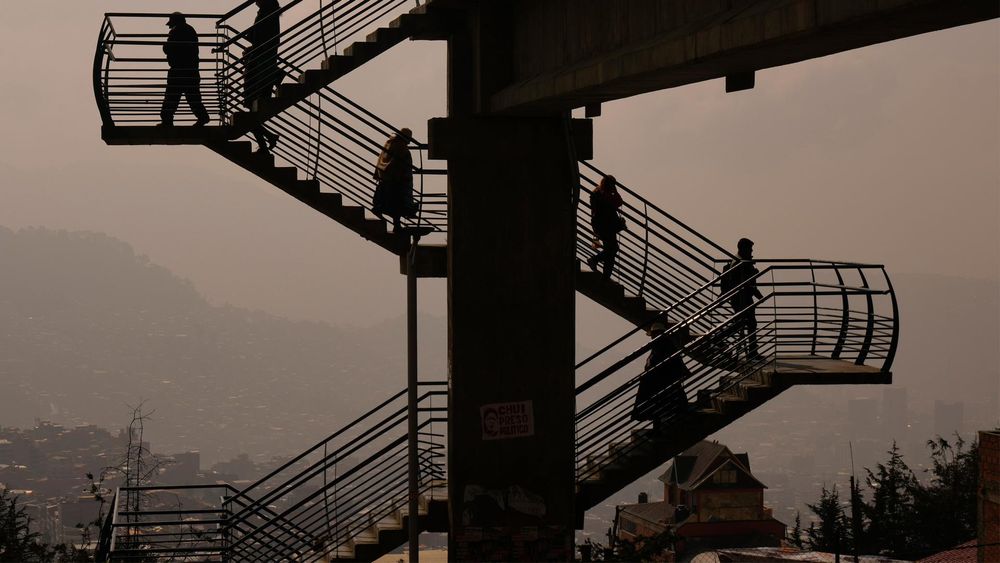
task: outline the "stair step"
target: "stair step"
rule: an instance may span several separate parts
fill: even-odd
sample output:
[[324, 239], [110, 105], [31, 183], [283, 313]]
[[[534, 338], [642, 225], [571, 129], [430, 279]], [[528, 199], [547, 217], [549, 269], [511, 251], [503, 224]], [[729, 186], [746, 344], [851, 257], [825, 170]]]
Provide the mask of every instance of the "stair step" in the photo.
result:
[[232, 141], [224, 144], [225, 150], [234, 156], [250, 156], [252, 153], [252, 143], [249, 141]]
[[359, 224], [365, 220], [365, 212], [364, 208], [356, 206], [342, 206], [341, 213], [345, 220], [354, 222]]
[[245, 158], [255, 166], [263, 169], [270, 168], [275, 168], [275, 162], [273, 154], [266, 152], [256, 151], [258, 152], [252, 152]]
[[[320, 192], [320, 181], [313, 179], [309, 180], [298, 180], [295, 187], [297, 191], [303, 194], [318, 195]], [[330, 194], [339, 196], [341, 194]]]
[[286, 83], [280, 85], [277, 90], [277, 98], [296, 99], [300, 99], [306, 96], [311, 89], [300, 83]]
[[298, 173], [298, 169], [291, 167], [273, 167], [270, 173], [274, 176], [280, 179], [287, 179], [287, 181], [292, 182], [297, 181]]
[[380, 234], [384, 234], [388, 233], [388, 226], [386, 222], [380, 219], [373, 219], [365, 218], [365, 227], [366, 232], [371, 232]]
[[385, 49], [382, 45], [365, 41], [359, 41], [347, 47], [344, 51], [345, 55], [360, 61], [366, 61]]
[[342, 201], [342, 195], [338, 193], [322, 192], [316, 196], [316, 205], [313, 207], [322, 212], [339, 212], [339, 209], [343, 206]]
[[357, 62], [354, 57], [345, 55], [332, 55], [321, 63], [322, 70], [329, 71], [333, 71], [338, 74], [342, 74], [350, 70], [357, 66]]
[[321, 87], [331, 81], [331, 71], [327, 69], [311, 69], [305, 71], [299, 78], [298, 82], [301, 84], [312, 87]]
[[378, 43], [382, 44], [389, 43], [395, 44], [406, 39], [408, 35], [405, 30], [399, 27], [394, 28], [391, 27], [387, 28], [379, 28], [367, 36], [367, 42], [372, 43]]

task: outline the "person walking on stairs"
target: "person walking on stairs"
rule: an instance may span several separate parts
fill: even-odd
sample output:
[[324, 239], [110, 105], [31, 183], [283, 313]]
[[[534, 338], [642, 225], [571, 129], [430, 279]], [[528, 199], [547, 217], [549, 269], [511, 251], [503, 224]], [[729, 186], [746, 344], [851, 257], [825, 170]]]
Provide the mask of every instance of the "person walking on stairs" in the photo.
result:
[[404, 128], [397, 133], [390, 136], [384, 146], [377, 161], [373, 177], [376, 181], [376, 187], [373, 198], [373, 212], [380, 217], [387, 215], [392, 218], [394, 232], [399, 232], [401, 228], [401, 218], [415, 216], [417, 206], [413, 199], [413, 176], [412, 157], [408, 148], [412, 133], [410, 129]]
[[[253, 25], [247, 33], [247, 38], [251, 45], [244, 53], [244, 104], [251, 112], [259, 110], [263, 101], [271, 98], [277, 85], [283, 80], [284, 76], [278, 65], [278, 53], [280, 42], [280, 16], [281, 6], [277, 0], [256, 0], [258, 11]], [[257, 142], [260, 152], [267, 154], [275, 147], [280, 136], [266, 129], [262, 124], [249, 131]]]
[[588, 265], [592, 271], [597, 271], [597, 264], [603, 263], [603, 275], [605, 279], [610, 279], [619, 249], [618, 233], [626, 228], [625, 221], [619, 211], [624, 202], [617, 190], [617, 183], [614, 176], [607, 175], [603, 177], [590, 197], [591, 215], [591, 224], [596, 237], [595, 246], [599, 245], [602, 249], [587, 260]]
[[685, 379], [692, 375], [684, 363], [678, 348], [670, 335], [666, 335], [666, 324], [657, 320], [650, 327], [648, 333], [652, 341], [647, 359], [639, 383], [632, 412], [632, 419], [642, 421], [652, 421], [655, 430], [688, 411], [688, 401], [683, 387]]
[[166, 89], [160, 114], [162, 126], [172, 126], [182, 95], [186, 98], [187, 102], [196, 118], [195, 126], [203, 126], [209, 122], [210, 118], [201, 97], [199, 63], [200, 53], [198, 32], [186, 22], [185, 16], [179, 12], [175, 12], [169, 16], [167, 25], [170, 29], [163, 50], [169, 66]]
[[734, 321], [734, 331], [738, 340], [746, 340], [747, 353], [748, 359], [756, 359], [760, 358], [757, 335], [757, 324], [755, 311], [756, 300], [764, 298], [757, 286], [756, 280], [759, 273], [753, 262], [753, 241], [747, 238], [741, 238], [738, 242], [738, 248], [737, 258], [729, 262], [724, 268], [721, 280], [721, 287], [723, 294], [736, 290], [728, 299], [735, 316]]

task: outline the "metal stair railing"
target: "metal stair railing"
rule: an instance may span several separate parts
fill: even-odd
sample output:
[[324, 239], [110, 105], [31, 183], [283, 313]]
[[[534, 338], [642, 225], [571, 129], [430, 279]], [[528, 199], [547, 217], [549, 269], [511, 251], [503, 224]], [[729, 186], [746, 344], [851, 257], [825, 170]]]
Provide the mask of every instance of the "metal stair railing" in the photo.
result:
[[[220, 491], [233, 491], [232, 487], [227, 485], [207, 484], [203, 485], [120, 487], [116, 492], [106, 527], [109, 533], [106, 537], [102, 531], [102, 546], [97, 555], [97, 561], [142, 561], [171, 554], [178, 560], [220, 560], [225, 547], [221, 530], [229, 517], [227, 511], [219, 506], [215, 498]], [[126, 497], [142, 499], [139, 507], [126, 507], [121, 500]]]
[[[164, 24], [170, 13], [134, 13], [114, 12], [105, 14], [99, 33], [93, 69], [93, 83], [95, 97], [104, 126], [123, 125], [127, 126], [153, 125], [160, 122], [160, 112], [167, 83], [168, 64], [162, 49], [167, 37]], [[201, 73], [200, 91], [207, 110], [213, 115], [220, 115], [225, 111], [222, 102], [226, 95], [220, 90], [216, 74], [222, 69], [217, 66], [221, 59], [207, 51], [221, 46], [223, 37], [215, 28], [215, 21], [222, 16], [214, 14], [187, 14], [187, 21], [196, 29], [199, 38]], [[196, 120], [186, 103], [182, 102], [177, 111], [174, 123], [192, 123]]]
[[[373, 179], [374, 165], [388, 136], [401, 132], [388, 122], [330, 87], [324, 88], [270, 119], [261, 127], [280, 136], [280, 141], [273, 151], [277, 157], [303, 173], [307, 178], [317, 180], [326, 191], [341, 194], [346, 204], [353, 204], [371, 213], [376, 184]], [[444, 184], [445, 169], [427, 168], [424, 163], [428, 145], [412, 138], [408, 149], [417, 156], [413, 166], [416, 213], [413, 217], [404, 217], [401, 222], [404, 227], [423, 227], [440, 236], [428, 238], [428, 243], [442, 239], [447, 228], [447, 197]], [[302, 70], [281, 58], [278, 64], [292, 73]], [[231, 97], [226, 103], [239, 103], [238, 99]], [[249, 132], [243, 139], [253, 139]]]
[[[622, 286], [629, 295], [643, 298], [648, 308], [661, 311], [673, 306], [675, 312], [671, 317], [681, 318], [714, 300], [715, 295], [706, 292], [681, 302], [703, 284], [718, 277], [725, 263], [736, 258], [731, 253], [619, 182], [618, 189], [625, 202], [620, 212], [627, 228], [618, 235], [620, 248], [611, 280]], [[580, 177], [581, 194], [578, 205], [577, 259], [583, 264], [598, 251], [592, 245], [597, 238], [591, 226], [591, 211], [589, 197], [605, 173], [589, 162], [581, 162]]]
[[[241, 491], [227, 484], [129, 487], [120, 488], [115, 498], [125, 494], [140, 495], [143, 500], [139, 510], [125, 510], [116, 502], [105, 523], [110, 532], [101, 538], [108, 561], [148, 560], [152, 557], [183, 561], [272, 561], [294, 557], [302, 562], [323, 559], [351, 546], [358, 536], [378, 523], [406, 509], [408, 495], [406, 390], [399, 392], [306, 451], [294, 457]], [[419, 400], [418, 453], [420, 472], [420, 491], [426, 504], [447, 479], [442, 457], [446, 439], [446, 382], [422, 382]]]
[[[406, 391], [391, 397], [352, 423], [284, 464], [234, 496], [231, 500], [247, 500], [243, 508], [232, 511], [231, 526], [241, 525], [245, 531], [232, 533], [231, 555], [245, 561], [268, 561], [295, 552], [300, 558], [332, 553], [345, 546], [362, 531], [406, 506], [407, 491], [407, 424]], [[421, 491], [430, 492], [445, 475], [440, 459], [446, 434], [443, 414], [446, 410], [444, 383], [425, 383], [420, 398], [420, 421]], [[263, 506], [272, 507], [274, 514], [263, 518], [255, 510]], [[282, 522], [294, 522], [294, 528], [283, 526]]]
[[[874, 363], [882, 372], [889, 372], [898, 342], [897, 307], [893, 288], [882, 266], [807, 260], [756, 261], [766, 267], [758, 274], [671, 327], [661, 335], [623, 356], [614, 350], [640, 331], [638, 327], [578, 364], [578, 370], [610, 353], [616, 360], [577, 387], [577, 483], [596, 478], [600, 471], [647, 446], [657, 436], [657, 429], [681, 422], [720, 397], [739, 392], [739, 387], [753, 381], [763, 371], [772, 371], [780, 364], [831, 358], [858, 365]], [[637, 404], [637, 392], [644, 375], [670, 378], [657, 370], [683, 361], [688, 372], [658, 389], [656, 394]], [[733, 311], [727, 302], [745, 286], [754, 282], [764, 295], [743, 310]], [[676, 350], [657, 365], [646, 369], [641, 363], [659, 339], [668, 339]], [[749, 355], [751, 335], [740, 331], [740, 315], [756, 315], [759, 356]], [[685, 300], [694, 302], [700, 293], [714, 294], [714, 280], [661, 314], [670, 316]], [[711, 328], [702, 334], [691, 330], [703, 319], [713, 319]]]
[[[242, 523], [231, 521], [233, 505], [240, 509], [246, 506], [246, 498], [230, 500], [240, 491], [228, 484], [202, 484], [204, 485], [142, 486], [120, 487], [116, 492], [102, 530], [98, 549], [95, 555], [95, 561], [147, 561], [153, 558], [168, 558], [175, 561], [225, 560], [232, 529], [241, 534], [248, 531]], [[138, 510], [123, 506], [119, 498], [140, 498], [141, 502]], [[272, 518], [278, 517], [269, 507], [258, 507], [254, 510], [260, 515]], [[291, 532], [296, 529], [295, 523], [281, 519], [278, 524]]]
[[[340, 45], [362, 39], [372, 28], [406, 12], [409, 5], [408, 0], [314, 0], [294, 0], [285, 4], [274, 17], [285, 17], [281, 34], [277, 37], [279, 58], [287, 64], [264, 71], [254, 92], [244, 89], [246, 67], [255, 57], [267, 57], [267, 43], [245, 54], [256, 10], [253, 2], [245, 2], [227, 14], [189, 13], [185, 17], [198, 33], [201, 50], [201, 93], [207, 109], [224, 124], [230, 123], [235, 108], [241, 107], [244, 97], [254, 99], [262, 95], [269, 84], [280, 83], [287, 74], [297, 77], [308, 67], [338, 52]], [[170, 13], [111, 12], [105, 15], [99, 33], [93, 69], [94, 93], [104, 126], [158, 124], [168, 67], [162, 48], [167, 36], [163, 26]], [[176, 124], [193, 123], [196, 119], [183, 102], [178, 109]], [[288, 65], [298, 69], [293, 74]]]
[[[253, 58], [267, 56], [266, 51], [278, 43], [278, 57], [296, 67], [318, 68], [317, 62], [338, 53], [340, 45], [364, 38], [365, 33], [377, 24], [388, 21], [393, 17], [406, 12], [399, 9], [410, 4], [407, 0], [314, 0], [293, 0], [284, 4], [278, 12], [263, 19], [261, 25], [265, 24], [269, 18], [283, 18], [280, 35], [246, 54], [245, 49], [254, 24], [256, 12], [253, 2], [246, 2], [218, 19], [217, 26], [235, 31], [215, 48], [215, 52], [226, 52], [225, 62], [220, 69], [219, 81], [230, 91], [241, 88], [248, 64], [255, 62]], [[273, 67], [259, 76], [262, 85], [251, 91], [241, 91], [240, 95], [253, 100], [263, 94], [267, 84], [281, 82], [287, 73], [287, 68]]]

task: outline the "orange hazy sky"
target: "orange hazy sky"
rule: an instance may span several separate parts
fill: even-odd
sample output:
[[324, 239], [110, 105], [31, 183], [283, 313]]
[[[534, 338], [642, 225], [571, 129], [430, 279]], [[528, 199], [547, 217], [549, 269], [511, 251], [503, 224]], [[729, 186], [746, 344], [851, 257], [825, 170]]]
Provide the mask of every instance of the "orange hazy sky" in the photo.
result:
[[[606, 104], [595, 125], [595, 163], [709, 237], [729, 245], [743, 235], [755, 238], [758, 257], [826, 258], [885, 263], [891, 272], [937, 273], [996, 280], [1000, 275], [1000, 24], [993, 20], [758, 73], [755, 90], [726, 95], [719, 80]], [[102, 12], [114, 10], [168, 11], [196, 7], [202, 11], [225, 11], [233, 2], [6, 0], [0, 34], [0, 225], [15, 229], [28, 226], [100, 231], [122, 238], [151, 259], [190, 279], [212, 302], [235, 304], [297, 318], [319, 319], [342, 324], [369, 324], [403, 313], [404, 284], [396, 259], [204, 149], [196, 147], [106, 147], [100, 140], [99, 119], [91, 91], [91, 63]], [[338, 84], [342, 91], [400, 126], [408, 125], [421, 137], [429, 118], [444, 114], [445, 50], [441, 43], [404, 43]], [[424, 310], [444, 314], [444, 283], [424, 282]], [[590, 305], [581, 305], [581, 322], [619, 322]]]

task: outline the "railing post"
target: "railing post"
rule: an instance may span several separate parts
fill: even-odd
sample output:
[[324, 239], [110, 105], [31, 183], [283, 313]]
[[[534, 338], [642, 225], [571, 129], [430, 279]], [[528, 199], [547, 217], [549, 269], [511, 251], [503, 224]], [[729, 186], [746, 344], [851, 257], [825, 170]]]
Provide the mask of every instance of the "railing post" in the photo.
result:
[[[870, 350], [874, 331], [874, 304], [871, 291], [866, 292], [866, 301], [867, 305], [866, 318], [866, 328], [863, 342], [857, 358], [854, 364], [863, 365]], [[871, 289], [864, 272], [864, 268], [857, 268], [862, 282], [862, 287], [866, 290]]]
[[644, 293], [648, 267], [649, 251], [649, 223], [648, 206], [647, 201], [643, 200], [644, 234], [643, 258], [641, 275], [638, 292], [638, 296], [642, 297]]
[[223, 524], [221, 542], [221, 550], [220, 557], [222, 562], [225, 563], [232, 560], [232, 555], [230, 551], [232, 528], [232, 519], [231, 500], [229, 495], [224, 494], [221, 498], [222, 502], [222, 507], [225, 512], [225, 523]]
[[833, 268], [838, 280], [838, 284], [841, 286], [842, 304], [843, 309], [841, 327], [839, 335], [833, 351], [831, 355], [832, 359], [839, 359], [846, 341], [847, 332], [849, 327], [849, 299], [848, 294], [845, 288], [845, 282], [838, 265], [834, 265]]
[[418, 385], [417, 292], [416, 253], [420, 237], [418, 232], [413, 235], [407, 261], [407, 365], [408, 405], [408, 485], [409, 493], [408, 516], [409, 562], [415, 563], [419, 562], [419, 485], [418, 430], [417, 418], [418, 412]]
[[813, 334], [811, 346], [811, 355], [815, 357], [818, 343], [819, 328], [818, 310], [818, 292], [816, 284], [816, 277], [815, 268], [812, 260], [810, 260], [809, 264], [812, 283], [813, 301]]

